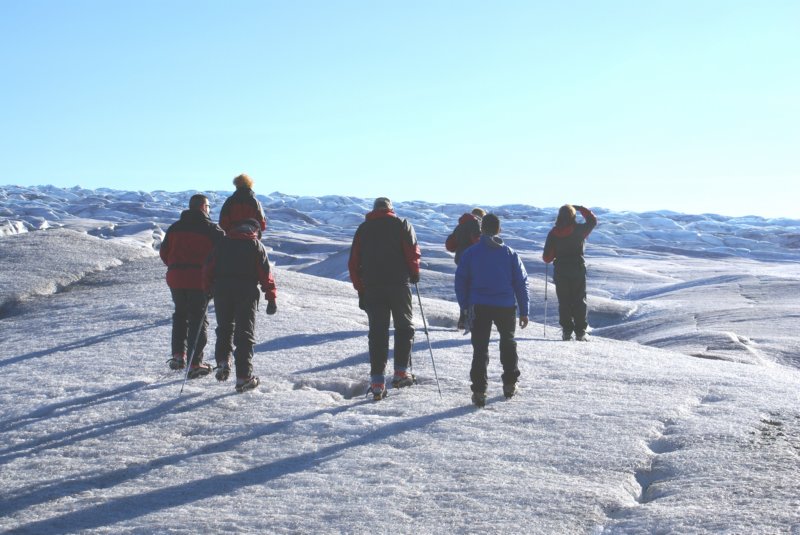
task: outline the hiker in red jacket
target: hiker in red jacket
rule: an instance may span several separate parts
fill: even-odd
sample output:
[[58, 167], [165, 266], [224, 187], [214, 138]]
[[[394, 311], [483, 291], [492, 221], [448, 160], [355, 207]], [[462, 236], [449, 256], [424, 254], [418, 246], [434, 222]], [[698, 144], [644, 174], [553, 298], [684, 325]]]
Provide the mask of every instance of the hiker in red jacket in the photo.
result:
[[[574, 331], [577, 341], [587, 341], [586, 332], [588, 325], [588, 314], [586, 302], [586, 271], [584, 255], [585, 241], [597, 223], [596, 217], [589, 209], [579, 205], [567, 205], [560, 208], [555, 226], [548, 234], [544, 246], [543, 261], [547, 263], [554, 262], [553, 278], [559, 303], [559, 321], [562, 328], [562, 339], [566, 341], [570, 340]], [[576, 211], [580, 212], [585, 222], [576, 223]]]
[[254, 182], [252, 178], [246, 174], [241, 174], [234, 178], [233, 183], [237, 189], [231, 196], [226, 199], [220, 211], [219, 222], [220, 227], [227, 233], [242, 222], [248, 219], [255, 219], [259, 225], [258, 238], [261, 239], [261, 233], [266, 230], [266, 221], [261, 204], [256, 197], [252, 189]]
[[185, 368], [187, 354], [193, 356], [188, 375], [189, 379], [206, 375], [211, 371], [211, 367], [203, 362], [203, 351], [207, 341], [207, 330], [208, 322], [206, 312], [208, 297], [202, 286], [202, 265], [216, 243], [224, 236], [223, 230], [209, 219], [210, 208], [208, 198], [200, 193], [190, 197], [189, 209], [182, 212], [179, 220], [168, 228], [159, 251], [162, 260], [168, 268], [166, 278], [175, 307], [172, 329], [172, 357], [168, 362], [171, 369], [176, 370]]

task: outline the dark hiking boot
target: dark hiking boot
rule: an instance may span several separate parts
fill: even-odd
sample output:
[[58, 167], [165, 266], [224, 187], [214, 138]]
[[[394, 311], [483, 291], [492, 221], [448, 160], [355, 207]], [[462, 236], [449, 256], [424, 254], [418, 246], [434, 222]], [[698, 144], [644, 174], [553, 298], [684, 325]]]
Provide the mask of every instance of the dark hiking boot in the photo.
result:
[[185, 354], [175, 353], [177, 354], [173, 354], [172, 358], [167, 361], [168, 365], [171, 370], [180, 370], [184, 368], [186, 364], [186, 358]]
[[473, 392], [472, 397], [472, 403], [477, 407], [481, 408], [485, 407], [487, 396], [485, 392]]
[[187, 375], [189, 379], [194, 379], [198, 378], [203, 377], [211, 373], [212, 368], [209, 364], [201, 363], [195, 366], [191, 366], [189, 370]]
[[511, 399], [515, 394], [517, 390], [517, 388], [516, 383], [512, 384], [504, 384], [503, 387], [503, 393], [506, 399]]
[[415, 376], [404, 371], [396, 371], [393, 376], [391, 384], [393, 388], [401, 388], [410, 386], [416, 383], [416, 379]]
[[572, 333], [568, 331], [563, 331], [562, 334], [562, 340], [565, 341], [570, 341], [572, 337]]
[[581, 341], [583, 342], [588, 341], [588, 335], [585, 333], [576, 333], [576, 341]]
[[215, 379], [221, 382], [226, 381], [229, 377], [231, 369], [230, 370], [230, 366], [227, 362], [219, 364], [215, 369]]
[[252, 376], [247, 379], [237, 379], [237, 383], [235, 388], [236, 392], [241, 393], [251, 390], [255, 389], [260, 383], [258, 376]]
[[372, 383], [370, 389], [368, 390], [367, 395], [372, 394], [374, 400], [378, 401], [383, 399], [387, 396], [387, 392], [385, 386], [385, 384], [381, 383]]

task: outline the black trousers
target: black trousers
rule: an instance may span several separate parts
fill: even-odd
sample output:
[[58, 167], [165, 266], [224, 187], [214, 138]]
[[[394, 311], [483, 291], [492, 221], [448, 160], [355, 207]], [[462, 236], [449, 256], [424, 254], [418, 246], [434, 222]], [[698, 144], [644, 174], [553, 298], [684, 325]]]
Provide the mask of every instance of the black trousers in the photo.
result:
[[[207, 343], [207, 332], [208, 322], [206, 312], [206, 300], [205, 293], [198, 289], [170, 289], [175, 308], [172, 318], [172, 334], [171, 343], [173, 355], [179, 354], [193, 355], [192, 365], [202, 362], [204, 349]], [[197, 338], [197, 344], [196, 349], [192, 346]]]
[[474, 305], [475, 316], [471, 330], [471, 340], [473, 348], [473, 356], [470, 374], [472, 392], [486, 392], [488, 380], [489, 347], [492, 325], [496, 325], [500, 338], [499, 348], [501, 364], [503, 368], [502, 380], [504, 384], [515, 384], [519, 376], [517, 346], [514, 336], [516, 325], [516, 307], [497, 307], [485, 305]]
[[394, 322], [394, 370], [405, 370], [408, 366], [412, 349], [415, 332], [413, 320], [411, 288], [406, 284], [401, 285], [368, 287], [364, 292], [364, 302], [369, 321], [369, 348], [371, 376], [375, 377], [384, 375], [388, 358], [390, 321]]
[[232, 352], [234, 357], [236, 377], [242, 379], [251, 378], [253, 370], [252, 362], [255, 339], [255, 329], [256, 313], [260, 295], [257, 286], [253, 285], [245, 288], [223, 289], [218, 285], [215, 289], [214, 299], [217, 323], [215, 353], [215, 359], [218, 365], [229, 362]]
[[554, 279], [559, 306], [559, 322], [564, 333], [570, 335], [574, 332], [578, 335], [584, 334], [588, 326], [588, 313], [586, 299], [586, 271], [585, 266], [572, 266], [567, 268], [558, 266], [554, 270]]

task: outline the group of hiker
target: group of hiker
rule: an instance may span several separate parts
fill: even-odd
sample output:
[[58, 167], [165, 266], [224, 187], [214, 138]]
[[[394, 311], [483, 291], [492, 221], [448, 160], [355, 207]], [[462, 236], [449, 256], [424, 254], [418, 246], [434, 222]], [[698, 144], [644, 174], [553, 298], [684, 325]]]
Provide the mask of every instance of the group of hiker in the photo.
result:
[[[216, 370], [217, 381], [228, 380], [232, 354], [236, 372], [236, 391], [243, 392], [259, 386], [252, 367], [256, 310], [260, 299], [259, 284], [266, 297], [268, 315], [276, 312], [276, 287], [265, 249], [259, 240], [266, 227], [263, 211], [253, 192], [253, 180], [245, 174], [235, 177], [236, 192], [223, 203], [218, 225], [210, 221], [208, 199], [200, 194], [191, 197], [189, 207], [168, 230], [161, 245], [161, 258], [168, 267], [167, 278], [174, 304], [171, 369], [179, 370], [188, 365], [187, 378], [198, 378]], [[498, 330], [503, 393], [507, 399], [516, 395], [519, 372], [515, 329], [528, 326], [529, 306], [527, 271], [519, 255], [500, 238], [501, 226], [499, 216], [477, 208], [462, 215], [444, 246], [455, 255], [456, 270], [454, 288], [460, 311], [458, 329], [470, 334], [473, 353], [470, 375], [473, 404], [482, 408], [487, 401], [489, 349], [492, 326]], [[353, 236], [348, 263], [349, 276], [358, 295], [359, 307], [367, 313], [369, 328], [370, 392], [376, 401], [387, 395], [386, 374], [389, 352], [390, 326], [394, 324], [392, 388], [410, 387], [417, 382], [409, 368], [415, 333], [411, 287], [419, 282], [421, 254], [413, 224], [397, 216], [390, 198], [378, 197]], [[590, 209], [577, 205], [563, 205], [544, 245], [543, 262], [554, 264], [553, 278], [559, 303], [559, 318], [563, 340], [587, 341], [586, 271], [584, 257], [585, 240], [598, 222]], [[207, 342], [207, 304], [214, 297], [217, 321], [215, 353], [216, 368], [203, 362], [203, 351]], [[577, 223], [577, 212], [585, 222]]]
[[[219, 224], [211, 222], [209, 199], [200, 193], [190, 197], [189, 209], [182, 212], [180, 220], [169, 227], [161, 244], [160, 257], [167, 266], [167, 280], [175, 307], [172, 325], [172, 356], [168, 362], [170, 369], [180, 370], [188, 366], [187, 377], [191, 379], [202, 377], [214, 371], [217, 380], [226, 381], [230, 376], [232, 356], [235, 368], [237, 393], [257, 388], [260, 379], [253, 374], [252, 360], [255, 341], [256, 312], [260, 299], [259, 284], [267, 302], [267, 314], [275, 314], [277, 292], [267, 253], [260, 240], [262, 232], [267, 229], [263, 210], [252, 189], [253, 180], [244, 173], [233, 180], [236, 190], [224, 203], [220, 211]], [[216, 368], [204, 362], [204, 350], [207, 343], [207, 306], [213, 296], [217, 323], [214, 353]]]
[[[448, 251], [455, 253], [454, 260], [457, 265], [455, 276], [455, 290], [460, 309], [458, 328], [470, 333], [473, 352], [470, 374], [473, 403], [481, 408], [486, 404], [487, 374], [489, 358], [488, 348], [492, 326], [496, 327], [500, 338], [499, 345], [504, 397], [508, 399], [514, 396], [519, 375], [517, 347], [515, 339], [516, 315], [520, 328], [524, 329], [528, 323], [529, 304], [527, 274], [523, 263], [515, 251], [503, 243], [499, 235], [501, 229], [498, 216], [476, 207], [470, 212], [462, 215], [455, 229], [447, 238], [445, 244]], [[595, 215], [587, 208], [577, 205], [565, 205], [560, 208], [555, 226], [550, 230], [546, 239], [542, 258], [544, 263], [554, 263], [554, 279], [559, 306], [559, 322], [562, 328], [562, 340], [569, 341], [574, 331], [577, 341], [587, 341], [588, 315], [586, 303], [586, 272], [584, 256], [585, 241], [597, 223]], [[585, 221], [579, 224], [576, 217], [578, 211]]]

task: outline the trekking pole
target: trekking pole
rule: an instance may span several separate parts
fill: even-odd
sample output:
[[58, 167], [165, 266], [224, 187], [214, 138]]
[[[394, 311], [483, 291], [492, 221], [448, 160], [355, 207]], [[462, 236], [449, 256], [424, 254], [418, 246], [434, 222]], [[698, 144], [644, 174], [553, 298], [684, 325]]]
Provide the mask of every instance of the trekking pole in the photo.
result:
[[423, 321], [424, 330], [427, 340], [435, 377], [437, 383], [437, 387], [441, 400], [442, 394], [439, 382], [438, 375], [436, 371], [435, 362], [432, 350], [432, 346], [430, 340], [427, 324], [425, 317], [418, 285], [419, 284], [415, 283], [416, 293], [417, 293], [421, 314]]
[[546, 263], [545, 286], [544, 310], [544, 321], [543, 325], [544, 333], [544, 337], [546, 337], [547, 312], [548, 296], [548, 288], [549, 268], [549, 264]]
[[187, 360], [186, 367], [186, 371], [181, 389], [179, 395], [182, 395], [185, 385], [187, 381], [190, 368], [192, 362], [196, 352], [196, 347], [198, 343], [200, 334], [202, 327], [203, 321], [205, 317], [209, 301], [207, 299], [201, 315], [200, 320], [191, 353]]

